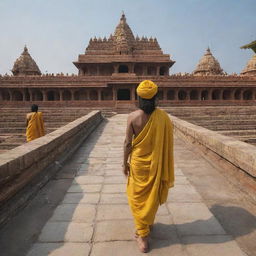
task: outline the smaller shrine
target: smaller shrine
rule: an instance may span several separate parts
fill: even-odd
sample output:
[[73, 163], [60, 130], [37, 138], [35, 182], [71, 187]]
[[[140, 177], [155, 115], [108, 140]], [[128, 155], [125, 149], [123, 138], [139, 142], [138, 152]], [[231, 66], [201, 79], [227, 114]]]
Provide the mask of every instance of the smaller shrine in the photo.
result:
[[224, 74], [223, 70], [220, 66], [219, 62], [218, 61], [212, 54], [209, 47], [208, 47], [205, 54], [204, 55], [200, 60], [196, 68], [193, 73], [193, 74], [197, 76], [212, 75], [222, 75]]
[[12, 72], [14, 76], [25, 75], [41, 75], [41, 72], [36, 63], [29, 53], [27, 47], [25, 46], [23, 51], [20, 57], [16, 60], [12, 69]]

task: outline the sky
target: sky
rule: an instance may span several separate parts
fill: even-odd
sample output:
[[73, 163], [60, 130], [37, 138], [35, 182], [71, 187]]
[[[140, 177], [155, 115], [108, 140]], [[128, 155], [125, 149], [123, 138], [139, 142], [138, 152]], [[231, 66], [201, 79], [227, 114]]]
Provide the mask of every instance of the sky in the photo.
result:
[[156, 37], [164, 53], [170, 54], [175, 63], [169, 73], [191, 73], [209, 46], [213, 54], [218, 60], [223, 70], [229, 73], [240, 73], [254, 53], [250, 50], [241, 50], [239, 47], [256, 39], [256, 0], [0, 0], [0, 29], [1, 33], [0, 48], [0, 74], [11, 73], [14, 62], [21, 54], [26, 43], [31, 55], [38, 65], [42, 73], [72, 73], [77, 74], [77, 70], [72, 62], [77, 60], [79, 54], [83, 54], [91, 37], [107, 37], [114, 32], [123, 10], [126, 16], [127, 22], [135, 35]]

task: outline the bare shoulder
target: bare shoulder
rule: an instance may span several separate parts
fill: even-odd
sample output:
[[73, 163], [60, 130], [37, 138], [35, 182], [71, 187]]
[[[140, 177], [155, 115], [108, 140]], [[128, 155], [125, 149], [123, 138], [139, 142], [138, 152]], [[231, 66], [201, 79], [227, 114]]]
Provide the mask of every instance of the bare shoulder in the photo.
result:
[[26, 118], [29, 119], [30, 119], [33, 113], [31, 112], [29, 113], [27, 113]]
[[139, 110], [136, 110], [132, 112], [128, 115], [128, 120], [131, 121], [135, 120], [136, 118], [142, 115], [143, 111], [142, 112], [139, 108]]

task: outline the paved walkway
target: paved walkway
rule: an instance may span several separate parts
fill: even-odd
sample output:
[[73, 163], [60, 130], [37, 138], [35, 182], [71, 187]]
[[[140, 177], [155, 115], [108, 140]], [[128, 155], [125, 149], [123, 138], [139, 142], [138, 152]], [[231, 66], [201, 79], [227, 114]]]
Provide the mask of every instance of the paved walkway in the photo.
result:
[[[126, 182], [121, 172], [122, 148], [127, 115], [116, 115], [98, 129], [95, 134], [84, 143], [72, 159], [72, 164], [80, 167], [74, 179], [62, 202], [55, 210], [52, 216], [44, 227], [37, 241], [29, 251], [28, 256], [43, 256], [47, 255], [56, 256], [128, 256], [145, 255], [138, 252], [137, 244], [134, 240], [134, 227], [132, 217], [128, 206], [125, 192]], [[223, 228], [204, 203], [200, 195], [182, 172], [179, 162], [183, 157], [181, 153], [184, 147], [177, 139], [175, 149], [179, 153], [175, 159], [176, 184], [169, 194], [168, 202], [160, 207], [156, 217], [156, 222], [150, 240], [151, 250], [148, 255], [203, 256], [214, 256], [218, 255], [229, 256], [236, 256], [245, 255], [231, 236], [226, 233]], [[58, 174], [58, 179], [73, 179], [73, 175], [66, 169]]]

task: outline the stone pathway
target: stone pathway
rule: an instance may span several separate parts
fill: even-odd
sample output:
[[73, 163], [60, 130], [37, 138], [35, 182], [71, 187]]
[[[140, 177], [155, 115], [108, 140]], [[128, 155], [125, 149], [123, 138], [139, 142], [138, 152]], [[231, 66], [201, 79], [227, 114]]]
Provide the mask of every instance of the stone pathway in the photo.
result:
[[[73, 164], [79, 164], [80, 168], [75, 177], [61, 204], [55, 210], [52, 216], [43, 228], [38, 240], [32, 247], [27, 256], [104, 256], [129, 256], [144, 255], [138, 251], [137, 245], [134, 239], [134, 226], [132, 216], [129, 209], [125, 192], [126, 186], [126, 181], [121, 171], [122, 155], [122, 149], [127, 115], [116, 115], [108, 120], [105, 126], [101, 126], [81, 147], [72, 159]], [[179, 156], [175, 161], [176, 182], [174, 188], [170, 190], [168, 202], [160, 207], [156, 217], [154, 228], [150, 240], [151, 250], [148, 255], [203, 256], [214, 256], [218, 255], [229, 256], [240, 256], [245, 255], [232, 237], [228, 235], [204, 203], [200, 195], [184, 175], [179, 164]], [[74, 178], [69, 173], [58, 173], [58, 178]], [[175, 150], [181, 150], [182, 144], [177, 143]]]

